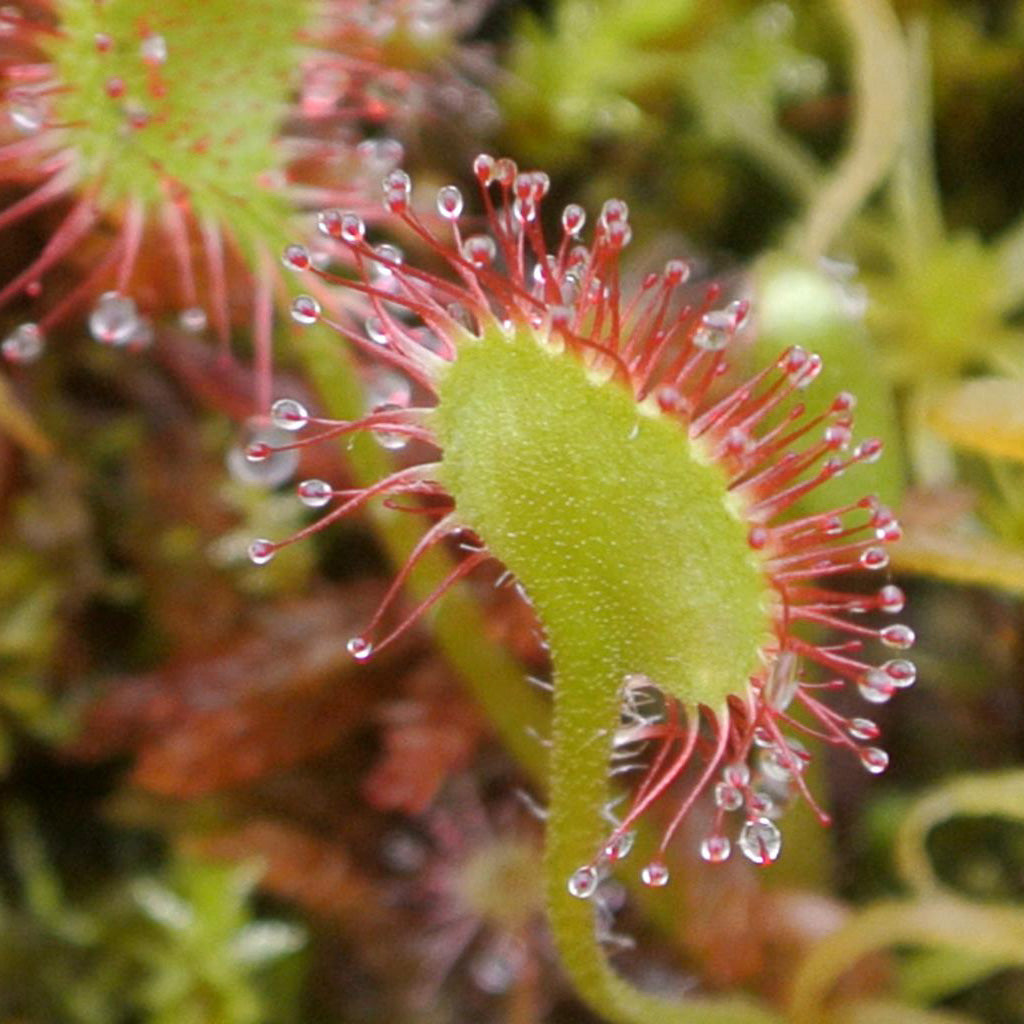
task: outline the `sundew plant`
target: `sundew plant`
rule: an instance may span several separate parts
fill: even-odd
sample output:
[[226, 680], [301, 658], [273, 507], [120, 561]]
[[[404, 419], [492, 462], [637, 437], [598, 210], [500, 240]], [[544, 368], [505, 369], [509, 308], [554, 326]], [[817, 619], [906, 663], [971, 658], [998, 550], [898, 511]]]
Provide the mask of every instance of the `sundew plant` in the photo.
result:
[[45, 0], [0, 9], [3, 377], [0, 381], [0, 1017], [29, 1022], [455, 1021], [764, 1024], [1023, 1024], [1020, 868], [1024, 542], [1024, 259], [1019, 141], [997, 129], [1024, 100], [1024, 5], [837, 0], [828, 3], [397, 0], [185, 4], [132, 0]]
[[[384, 205], [449, 263], [454, 283], [405, 265], [398, 250], [367, 245], [365, 224], [356, 213], [325, 210], [320, 228], [348, 245], [362, 277], [330, 280], [366, 298], [373, 310], [363, 337], [337, 324], [337, 331], [396, 367], [434, 396], [433, 407], [390, 404], [355, 422], [316, 421], [318, 441], [360, 430], [418, 439], [439, 454], [351, 493], [317, 479], [299, 484], [301, 500], [317, 509], [338, 502], [320, 521], [283, 543], [259, 538], [248, 549], [256, 563], [379, 496], [422, 495], [438, 513], [399, 573], [399, 582], [429, 547], [460, 534], [471, 552], [413, 614], [425, 612], [454, 583], [485, 561], [500, 559], [535, 612], [551, 654], [554, 694], [546, 864], [549, 911], [565, 964], [590, 1000], [619, 1019], [670, 1019], [680, 1010], [630, 992], [603, 966], [591, 912], [575, 903], [595, 897], [605, 872], [632, 851], [637, 824], [677, 781], [691, 775], [640, 878], [652, 889], [669, 884], [665, 851], [693, 804], [712, 787], [716, 811], [699, 853], [710, 864], [728, 860], [734, 840], [725, 816], [738, 813], [737, 847], [748, 860], [766, 866], [780, 857], [782, 838], [774, 819], [795, 789], [818, 809], [802, 778], [809, 756], [797, 734], [847, 747], [875, 775], [889, 764], [873, 720], [834, 713], [817, 693], [852, 683], [869, 703], [882, 703], [917, 677], [913, 663], [898, 657], [877, 665], [860, 654], [867, 640], [900, 652], [914, 645], [906, 624], [867, 625], [862, 615], [903, 611], [904, 593], [891, 582], [866, 595], [835, 589], [835, 581], [852, 572], [875, 573], [890, 565], [884, 544], [900, 538], [895, 516], [874, 497], [810, 514], [793, 514], [794, 507], [846, 470], [881, 457], [880, 440], [852, 441], [853, 396], [843, 391], [816, 417], [790, 401], [819, 376], [821, 358], [793, 346], [753, 378], [715, 394], [730, 344], [748, 316], [743, 300], [715, 309], [719, 289], [711, 285], [693, 308], [674, 301], [690, 270], [678, 259], [645, 278], [637, 294], [621, 294], [620, 258], [632, 234], [625, 202], [605, 202], [590, 247], [579, 243], [587, 213], [574, 203], [562, 209], [560, 240], [550, 251], [540, 228], [549, 178], [483, 154], [474, 163], [491, 233], [466, 235], [460, 189], [446, 185], [437, 194], [437, 214], [451, 223], [452, 242], [437, 241], [410, 208], [411, 180], [399, 169], [383, 179]], [[632, 766], [636, 757], [642, 780], [618, 823], [604, 830], [607, 772]], [[379, 640], [374, 635], [394, 587], [364, 633], [348, 640], [349, 654], [364, 662], [406, 630], [408, 617]], [[276, 425], [295, 432], [313, 426], [304, 406], [285, 397], [271, 408]], [[316, 299], [300, 295], [291, 308], [298, 323], [313, 324], [323, 315]], [[800, 634], [806, 624], [821, 624], [841, 633], [843, 641], [829, 644]], [[311, 271], [308, 251], [295, 245], [284, 252], [286, 265]], [[257, 442], [246, 454], [256, 462], [273, 455], [273, 447]], [[828, 670], [827, 681], [810, 682], [804, 661]], [[814, 724], [789, 716], [794, 703]]]

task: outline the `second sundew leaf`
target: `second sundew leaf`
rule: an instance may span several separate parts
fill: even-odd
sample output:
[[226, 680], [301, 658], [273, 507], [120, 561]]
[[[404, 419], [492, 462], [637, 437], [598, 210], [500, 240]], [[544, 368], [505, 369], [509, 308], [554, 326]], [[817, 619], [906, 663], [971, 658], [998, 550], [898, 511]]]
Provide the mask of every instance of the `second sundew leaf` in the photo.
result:
[[[208, 0], [199, 4], [157, 4], [135, 0], [100, 7], [89, 0], [63, 0], [58, 6], [63, 31], [50, 48], [58, 76], [71, 85], [60, 98], [56, 115], [65, 122], [83, 175], [100, 179], [102, 200], [110, 205], [138, 199], [157, 207], [166, 200], [166, 182], [173, 179], [187, 188], [198, 210], [229, 223], [242, 216], [233, 207], [242, 202], [257, 220], [281, 226], [288, 208], [278, 193], [256, 187], [261, 175], [281, 165], [277, 139], [295, 81], [297, 38], [310, 17], [311, 4], [258, 0], [248, 3], [243, 18], [232, 0]], [[146, 121], [144, 130], [126, 130], [125, 109]], [[98, 48], [96, 41], [102, 34], [109, 39], [108, 49]]]
[[726, 491], [726, 478], [699, 444], [692, 444], [678, 422], [663, 415], [654, 402], [639, 406], [619, 383], [589, 380], [581, 361], [542, 349], [530, 331], [507, 336], [493, 330], [466, 345], [440, 381], [436, 431], [444, 453], [439, 479], [455, 498], [458, 518], [484, 539], [492, 553], [516, 575], [535, 606], [557, 663], [562, 652], [600, 650], [606, 676], [647, 675], [678, 700], [716, 707], [757, 669], [757, 651], [770, 639], [765, 609], [771, 593], [746, 539], [747, 529]]

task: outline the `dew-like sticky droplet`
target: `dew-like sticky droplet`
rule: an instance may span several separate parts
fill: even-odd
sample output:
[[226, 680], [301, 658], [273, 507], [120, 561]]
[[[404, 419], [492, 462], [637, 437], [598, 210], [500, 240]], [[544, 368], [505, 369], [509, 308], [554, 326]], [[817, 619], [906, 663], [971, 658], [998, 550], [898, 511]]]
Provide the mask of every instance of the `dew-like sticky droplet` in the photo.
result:
[[380, 317], [374, 315], [367, 318], [364, 323], [364, 329], [369, 340], [380, 346], [387, 346], [389, 342], [389, 336]]
[[44, 125], [46, 117], [45, 110], [40, 101], [32, 97], [11, 102], [8, 107], [8, 118], [15, 129], [22, 134], [29, 135], [38, 133]]
[[366, 232], [365, 222], [359, 215], [351, 212], [346, 212], [341, 216], [339, 228], [340, 238], [345, 242], [351, 245], [357, 245], [364, 240]]
[[317, 228], [320, 233], [326, 236], [334, 238], [340, 238], [341, 230], [342, 211], [335, 208], [326, 208], [318, 212], [317, 217]]
[[567, 885], [570, 894], [580, 899], [589, 899], [596, 890], [598, 882], [598, 875], [594, 866], [586, 865], [579, 868], [570, 876]]
[[319, 320], [322, 312], [319, 302], [310, 295], [299, 295], [293, 301], [291, 307], [291, 318], [297, 323], [304, 326], [312, 325]]
[[453, 185], [447, 185], [439, 189], [436, 202], [438, 213], [445, 219], [453, 221], [458, 219], [462, 212], [464, 204], [463, 196], [459, 188]]
[[569, 203], [563, 210], [561, 218], [563, 229], [567, 235], [574, 236], [578, 236], [585, 225], [586, 221], [586, 210], [581, 206], [574, 203]]
[[348, 640], [346, 644], [346, 649], [350, 656], [359, 661], [365, 661], [371, 657], [374, 648], [372, 642], [362, 637], [356, 636]]
[[635, 840], [635, 832], [629, 831], [615, 836], [604, 846], [603, 853], [606, 858], [611, 861], [620, 861], [626, 858], [633, 848]]
[[470, 977], [477, 988], [490, 995], [499, 996], [507, 992], [522, 972], [524, 960], [523, 952], [508, 942], [494, 942], [490, 948], [486, 948], [472, 959], [468, 968]]
[[181, 311], [178, 318], [180, 327], [187, 332], [193, 334], [198, 334], [205, 330], [208, 324], [208, 318], [206, 312], [202, 307], [194, 306]]
[[152, 64], [162, 64], [167, 61], [168, 53], [166, 40], [164, 36], [157, 34], [149, 34], [144, 37], [140, 45], [140, 55], [145, 62]]
[[682, 260], [674, 259], [666, 262], [664, 270], [665, 281], [669, 286], [674, 287], [686, 282], [689, 278], [691, 273], [691, 268], [689, 264]]
[[0, 350], [7, 361], [13, 364], [28, 364], [38, 359], [44, 351], [45, 345], [45, 337], [43, 333], [35, 323], [23, 323], [8, 334], [0, 345]]
[[860, 751], [860, 758], [862, 763], [867, 771], [872, 774], [880, 774], [884, 772], [889, 764], [889, 756], [885, 751], [875, 747], [870, 747]]
[[115, 291], [109, 291], [101, 295], [89, 315], [88, 322], [90, 334], [96, 341], [113, 346], [122, 346], [129, 342], [138, 325], [139, 318], [137, 308], [134, 300]]
[[232, 478], [243, 485], [274, 489], [291, 480], [298, 465], [299, 457], [295, 450], [281, 447], [290, 443], [290, 436], [273, 425], [262, 421], [252, 420], [246, 426], [241, 442], [229, 450], [226, 460], [228, 472]]
[[653, 888], [658, 888], [666, 886], [670, 878], [670, 874], [668, 869], [665, 864], [659, 861], [654, 861], [645, 866], [641, 872], [641, 880], [644, 885]]
[[328, 504], [333, 496], [333, 489], [329, 483], [320, 479], [308, 479], [299, 484], [297, 490], [300, 502], [310, 508], [320, 508]]
[[378, 278], [389, 278], [394, 276], [396, 268], [402, 265], [404, 258], [402, 250], [396, 246], [388, 243], [383, 243], [374, 247], [374, 253], [379, 259], [373, 263], [373, 271]]
[[831, 450], [845, 450], [848, 446], [852, 437], [852, 431], [847, 426], [834, 424], [827, 427], [822, 435], [825, 442]]
[[728, 812], [737, 810], [743, 805], [743, 794], [741, 789], [724, 782], [719, 782], [714, 788], [714, 800], [717, 807]]
[[889, 564], [889, 556], [885, 549], [880, 547], [870, 547], [862, 552], [859, 559], [860, 564], [865, 568], [872, 571], [878, 571], [886, 568]]
[[733, 329], [732, 317], [724, 311], [718, 310], [712, 310], [702, 317], [700, 325], [693, 336], [693, 345], [706, 351], [719, 351], [726, 348], [731, 338]]
[[462, 251], [464, 257], [476, 267], [483, 268], [492, 264], [496, 256], [497, 248], [493, 239], [487, 235], [476, 235], [468, 238], [464, 241]]
[[737, 842], [745, 857], [754, 863], [762, 865], [776, 861], [781, 851], [781, 834], [775, 824], [767, 818], [762, 817], [745, 822]]
[[404, 156], [404, 147], [397, 139], [391, 138], [366, 139], [358, 144], [356, 151], [359, 158], [370, 172], [377, 174], [383, 173], [401, 162]]
[[870, 741], [878, 738], [880, 734], [880, 729], [876, 723], [868, 718], [857, 717], [850, 720], [848, 724], [847, 731], [851, 738], [861, 741]]
[[310, 268], [312, 262], [309, 251], [305, 246], [299, 245], [289, 245], [284, 249], [281, 259], [282, 265], [287, 269], [298, 272], [304, 271]]
[[269, 562], [274, 556], [276, 549], [272, 541], [260, 538], [251, 542], [248, 547], [248, 557], [255, 565], [263, 565]]
[[280, 429], [293, 432], [301, 430], [309, 424], [309, 414], [304, 405], [295, 399], [283, 398], [274, 402], [271, 408], [271, 419], [274, 425]]
[[859, 693], [867, 701], [874, 704], [882, 704], [888, 702], [894, 694], [896, 687], [893, 682], [885, 672], [879, 669], [870, 669], [858, 684]]
[[894, 624], [883, 628], [880, 632], [880, 639], [885, 646], [895, 649], [906, 650], [912, 647], [916, 639], [913, 630], [904, 624]]
[[493, 179], [495, 167], [495, 162], [493, 157], [485, 153], [481, 153], [476, 156], [473, 162], [473, 171], [479, 183], [485, 187], [489, 185]]
[[897, 688], [907, 688], [913, 685], [917, 677], [917, 670], [914, 663], [905, 659], [894, 659], [884, 663], [881, 668]]
[[859, 461], [870, 464], [878, 461], [882, 454], [884, 445], [880, 438], [872, 438], [866, 440], [857, 446], [853, 453], [854, 457]]
[[255, 463], [261, 462], [272, 456], [274, 449], [270, 444], [265, 441], [260, 440], [252, 442], [245, 447], [244, 454], [247, 461]]
[[762, 775], [773, 782], [787, 783], [792, 780], [794, 772], [798, 772], [801, 767], [801, 762], [796, 756], [788, 754], [777, 746], [761, 751], [758, 763]]
[[731, 842], [726, 836], [710, 836], [703, 840], [700, 847], [700, 855], [703, 860], [709, 863], [722, 863], [729, 859], [731, 852]]
[[905, 597], [904, 593], [900, 587], [891, 584], [882, 587], [878, 593], [879, 607], [885, 614], [897, 614], [901, 612], [905, 605]]
[[385, 176], [382, 182], [382, 188], [384, 195], [384, 206], [391, 213], [400, 214], [405, 212], [408, 208], [411, 191], [411, 180], [408, 174], [400, 169], [395, 169]]

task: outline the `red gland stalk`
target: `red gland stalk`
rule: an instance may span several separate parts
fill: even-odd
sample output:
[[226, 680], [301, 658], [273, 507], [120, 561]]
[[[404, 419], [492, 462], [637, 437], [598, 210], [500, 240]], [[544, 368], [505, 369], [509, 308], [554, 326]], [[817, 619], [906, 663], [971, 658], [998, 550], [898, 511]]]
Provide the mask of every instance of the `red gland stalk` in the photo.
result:
[[[557, 707], [580, 698], [595, 676], [610, 679], [621, 723], [613, 731], [603, 719], [614, 774], [643, 771], [630, 805], [605, 842], [569, 879], [570, 893], [590, 897], [609, 868], [629, 852], [636, 822], [671, 792], [678, 801], [660, 839], [662, 853], [699, 796], [712, 789], [716, 812], [700, 853], [709, 863], [726, 860], [735, 844], [749, 860], [765, 865], [780, 856], [779, 812], [796, 791], [827, 821], [803, 782], [809, 755], [799, 737], [847, 749], [873, 774], [887, 767], [874, 722], [833, 711], [824, 698], [851, 684], [868, 703], [880, 704], [915, 680], [914, 666], [900, 656], [877, 665], [864, 649], [870, 642], [903, 652], [915, 639], [907, 625], [874, 625], [874, 616], [900, 613], [904, 594], [889, 581], [867, 596], [838, 588], [838, 577], [862, 578], [888, 569], [886, 548], [901, 535], [893, 515], [872, 498], [826, 511], [807, 511], [808, 499], [845, 470], [880, 457], [880, 441], [852, 442], [853, 396], [841, 392], [822, 415], [809, 415], [798, 398], [822, 370], [820, 358], [796, 346], [739, 386], [725, 387], [726, 354], [749, 315], [746, 302], [720, 303], [716, 285], [688, 304], [680, 299], [690, 268], [675, 259], [628, 292], [621, 284], [621, 252], [632, 236], [625, 202], [605, 202], [589, 246], [579, 240], [587, 216], [578, 205], [564, 208], [557, 242], [547, 244], [541, 222], [548, 177], [482, 154], [475, 162], [488, 231], [466, 233], [461, 192], [452, 185], [439, 190], [436, 212], [450, 224], [450, 239], [438, 238], [412, 207], [410, 179], [399, 169], [383, 178], [384, 207], [450, 269], [448, 276], [410, 266], [393, 246], [372, 246], [358, 213], [325, 209], [320, 228], [346, 248], [357, 275], [341, 279], [318, 269], [299, 246], [287, 250], [285, 263], [357, 295], [363, 323], [349, 313], [327, 316], [315, 298], [300, 297], [292, 310], [298, 323], [327, 322], [365, 355], [407, 375], [433, 402], [383, 405], [358, 422], [318, 420], [289, 398], [274, 405], [275, 421], [285, 429], [319, 428], [291, 448], [358, 431], [415, 440], [437, 449], [437, 457], [399, 470], [369, 488], [337, 493], [321, 480], [300, 484], [300, 498], [313, 508], [337, 503], [324, 517], [290, 539], [252, 543], [256, 563], [361, 507], [375, 496], [419, 495], [437, 521], [423, 536], [364, 634], [349, 641], [352, 656], [364, 660], [399, 636], [455, 582], [492, 557], [516, 575], [552, 646]], [[413, 565], [426, 551], [459, 533], [469, 553], [439, 588], [388, 632], [377, 630]], [[651, 887], [668, 882], [661, 852], [641, 873]], [[257, 461], [277, 450], [265, 444], [248, 455]], [[741, 817], [735, 838], [726, 827], [729, 814]], [[840, 637], [822, 641], [820, 626]]]

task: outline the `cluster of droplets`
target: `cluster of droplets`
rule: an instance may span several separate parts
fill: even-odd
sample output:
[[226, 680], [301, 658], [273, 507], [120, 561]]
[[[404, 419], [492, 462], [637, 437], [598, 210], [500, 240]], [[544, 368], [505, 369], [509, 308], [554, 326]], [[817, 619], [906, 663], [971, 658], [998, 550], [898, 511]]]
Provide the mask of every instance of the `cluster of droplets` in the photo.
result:
[[[854, 753], [867, 773], [880, 775], [889, 766], [889, 755], [875, 744], [882, 731], [872, 719], [859, 715], [847, 717], [822, 704], [814, 694], [816, 690], [842, 688], [844, 680], [809, 683], [801, 677], [801, 661], [792, 650], [777, 651], [765, 673], [753, 680], [745, 707], [738, 700], [725, 724], [708, 715], [715, 746], [731, 756], [714, 779], [707, 777], [686, 797], [691, 803], [705, 786], [711, 791], [714, 810], [710, 832], [700, 841], [699, 855], [712, 865], [728, 860], [736, 848], [751, 862], [762, 867], [777, 860], [783, 848], [779, 819], [798, 793], [802, 793], [825, 825], [829, 819], [815, 804], [802, 779], [811, 755], [793, 732], [799, 729], [820, 740]], [[640, 795], [673, 779], [649, 767], [663, 759], [674, 741], [685, 748], [689, 736], [682, 710], [644, 676], [629, 676], [623, 686], [622, 721], [613, 752], [613, 775], [648, 771]], [[895, 658], [876, 666], [846, 666], [863, 700], [879, 705], [916, 681], [916, 666], [906, 658]], [[597, 858], [579, 868], [568, 881], [569, 892], [580, 898], [590, 898], [616, 863], [626, 857], [634, 845], [633, 818], [629, 817], [613, 831]], [[892, 616], [902, 611], [906, 601], [902, 589], [888, 582], [872, 595], [846, 595], [848, 613], [857, 614], [875, 611]], [[915, 637], [908, 625], [894, 624], [874, 631], [883, 646], [902, 651], [912, 646]], [[660, 854], [639, 872], [644, 885], [657, 888], [669, 883], [669, 870]], [[818, 720], [821, 730], [803, 726], [787, 714], [797, 700]], [[876, 511], [870, 522], [883, 522], [873, 528], [889, 540], [895, 535], [891, 513]], [[740, 825], [731, 835], [725, 823], [729, 815], [739, 815]], [[695, 744], [699, 724], [690, 723], [690, 744]], [[825, 648], [827, 657], [842, 648]]]

